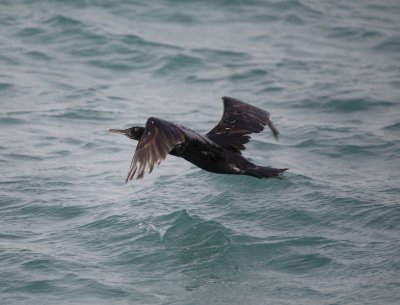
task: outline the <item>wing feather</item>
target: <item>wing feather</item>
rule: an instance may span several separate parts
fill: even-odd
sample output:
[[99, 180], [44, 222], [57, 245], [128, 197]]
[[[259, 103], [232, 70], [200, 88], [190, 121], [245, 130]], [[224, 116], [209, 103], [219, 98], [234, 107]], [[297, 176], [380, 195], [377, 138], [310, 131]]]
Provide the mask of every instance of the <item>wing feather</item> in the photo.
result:
[[167, 121], [152, 117], [147, 120], [143, 134], [136, 148], [126, 180], [128, 182], [136, 177], [136, 179], [142, 179], [146, 171], [152, 172], [155, 165], [159, 165], [161, 161], [165, 159], [169, 152], [177, 145], [186, 142], [195, 143], [216, 149], [220, 149], [220, 146], [216, 144], [211, 140], [191, 130]]
[[245, 150], [245, 144], [249, 142], [251, 133], [258, 133], [264, 130], [265, 126], [268, 125], [273, 133], [274, 137], [277, 139], [278, 135], [278, 131], [273, 125], [269, 118], [269, 112], [243, 102], [237, 99], [228, 97], [224, 97], [222, 98], [224, 105], [224, 111], [220, 121], [212, 130], [208, 132], [206, 136], [216, 143], [234, 151], [240, 153], [240, 150]]

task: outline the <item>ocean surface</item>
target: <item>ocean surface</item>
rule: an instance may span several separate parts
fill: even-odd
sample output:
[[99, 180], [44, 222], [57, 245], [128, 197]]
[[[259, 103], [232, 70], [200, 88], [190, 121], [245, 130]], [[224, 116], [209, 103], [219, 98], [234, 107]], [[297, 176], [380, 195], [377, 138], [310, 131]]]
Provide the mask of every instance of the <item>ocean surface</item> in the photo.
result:
[[[0, 304], [279, 304], [400, 304], [400, 1], [380, 1], [258, 0], [150, 1], [106, 0], [34, 1], [0, 0]], [[269, 130], [254, 136], [243, 154], [257, 164], [291, 168], [282, 179], [258, 179], [246, 176], [219, 175], [203, 171], [182, 159], [170, 156], [146, 178], [124, 184], [136, 143], [128, 138], [108, 133], [108, 129], [144, 125], [150, 115], [166, 119], [206, 134], [219, 120], [223, 111], [222, 96], [232, 96], [270, 111], [272, 120], [281, 132], [280, 141], [275, 141]]]

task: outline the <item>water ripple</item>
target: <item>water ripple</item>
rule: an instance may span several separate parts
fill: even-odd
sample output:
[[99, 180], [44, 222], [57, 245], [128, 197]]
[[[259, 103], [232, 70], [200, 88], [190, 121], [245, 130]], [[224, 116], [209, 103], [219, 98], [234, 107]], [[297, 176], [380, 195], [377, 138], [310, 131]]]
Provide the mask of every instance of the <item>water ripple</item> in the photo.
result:
[[[150, 1], [100, 1], [84, 0], [62, 1], [0, 1], [0, 85], [1, 99], [0, 132], [2, 141], [0, 147], [0, 304], [353, 304], [395, 304], [398, 299], [399, 229], [399, 108], [400, 87], [398, 18], [400, 7], [396, 2], [335, 1], [284, 0]], [[254, 134], [243, 155], [257, 164], [291, 168], [282, 179], [262, 179], [205, 172], [181, 159], [169, 155], [153, 173], [140, 180], [123, 184], [137, 142], [107, 133], [106, 129], [133, 126], [154, 115], [205, 133], [220, 119], [223, 107], [220, 97], [225, 95], [237, 97], [269, 111], [273, 121], [282, 134], [276, 142], [269, 132]]]

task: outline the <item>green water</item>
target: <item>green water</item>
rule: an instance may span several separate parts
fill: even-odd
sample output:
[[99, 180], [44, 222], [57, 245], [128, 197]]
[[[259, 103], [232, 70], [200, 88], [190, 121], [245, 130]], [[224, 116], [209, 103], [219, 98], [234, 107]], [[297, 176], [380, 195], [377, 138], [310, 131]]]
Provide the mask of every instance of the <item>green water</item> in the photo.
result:
[[[252, 1], [122, 1], [3, 1], [0, 7], [0, 304], [357, 304], [398, 304], [400, 299], [400, 188], [400, 66], [399, 3], [395, 1]], [[107, 133], [107, 129], [143, 125], [150, 116], [166, 119], [206, 134], [219, 120], [223, 110], [220, 98], [225, 95], [236, 97], [271, 112], [271, 118], [281, 132], [280, 142], [276, 142], [268, 131], [254, 135], [244, 155], [257, 164], [290, 169], [282, 179], [260, 180], [252, 177], [221, 175], [205, 172], [181, 159], [170, 156], [142, 180], [124, 184], [136, 142]]]

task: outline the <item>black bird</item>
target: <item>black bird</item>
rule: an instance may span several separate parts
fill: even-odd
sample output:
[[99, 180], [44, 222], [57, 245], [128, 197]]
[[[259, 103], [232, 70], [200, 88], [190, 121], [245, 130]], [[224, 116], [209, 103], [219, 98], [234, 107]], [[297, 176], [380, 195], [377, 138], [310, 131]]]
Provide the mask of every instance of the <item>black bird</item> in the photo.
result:
[[109, 132], [122, 134], [131, 139], [139, 141], [134, 154], [126, 181], [132, 180], [136, 175], [136, 179], [142, 179], [147, 168], [150, 174], [155, 164], [159, 164], [169, 154], [183, 158], [204, 170], [215, 173], [245, 175], [261, 178], [277, 177], [288, 168], [280, 169], [255, 165], [242, 156], [241, 151], [245, 149], [244, 144], [249, 143], [250, 133], [260, 133], [267, 124], [277, 140], [278, 131], [269, 119], [270, 113], [234, 98], [223, 97], [224, 109], [223, 115], [219, 123], [205, 135], [201, 135], [185, 127], [166, 121], [151, 116], [147, 121], [145, 127], [133, 127], [126, 129], [110, 129]]

